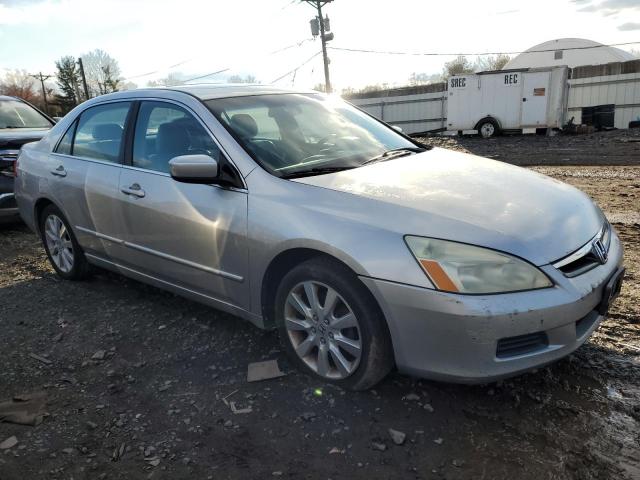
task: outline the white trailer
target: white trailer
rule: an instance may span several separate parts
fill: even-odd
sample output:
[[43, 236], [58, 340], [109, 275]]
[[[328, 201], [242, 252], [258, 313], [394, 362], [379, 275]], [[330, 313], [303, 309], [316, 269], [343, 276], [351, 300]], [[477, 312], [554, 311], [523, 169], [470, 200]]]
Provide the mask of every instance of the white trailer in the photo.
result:
[[484, 137], [489, 137], [508, 130], [534, 133], [539, 129], [548, 129], [561, 128], [564, 122], [568, 96], [568, 67], [563, 67], [493, 71], [454, 76], [448, 80], [447, 130], [460, 133], [478, 133]]

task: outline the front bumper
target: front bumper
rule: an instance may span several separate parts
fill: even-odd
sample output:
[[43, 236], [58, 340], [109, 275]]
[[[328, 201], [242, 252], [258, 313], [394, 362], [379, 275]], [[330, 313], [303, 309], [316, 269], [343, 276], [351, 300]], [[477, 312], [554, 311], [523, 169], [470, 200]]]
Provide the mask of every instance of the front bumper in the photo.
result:
[[[392, 339], [397, 368], [404, 373], [426, 378], [463, 383], [484, 383], [511, 376], [550, 363], [567, 355], [583, 344], [597, 327], [604, 317], [599, 311], [607, 283], [622, 265], [623, 249], [618, 237], [613, 231], [608, 262], [574, 278], [567, 278], [550, 264], [541, 268], [555, 283], [554, 287], [539, 290], [495, 295], [458, 295], [366, 277], [360, 277], [376, 298], [386, 317]], [[523, 345], [530, 348], [517, 348]]]

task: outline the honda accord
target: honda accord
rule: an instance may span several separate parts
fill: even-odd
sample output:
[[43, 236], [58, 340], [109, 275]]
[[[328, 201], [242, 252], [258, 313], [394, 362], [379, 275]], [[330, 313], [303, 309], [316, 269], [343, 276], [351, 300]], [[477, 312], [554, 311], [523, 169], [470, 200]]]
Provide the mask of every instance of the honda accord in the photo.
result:
[[280, 90], [269, 86], [199, 85], [120, 92], [95, 98], [74, 109], [38, 143], [24, 146], [18, 159], [16, 186], [17, 205], [25, 222], [40, 235], [54, 270], [65, 280], [83, 279], [96, 265], [210, 305], [265, 328], [278, 328], [285, 349], [302, 370], [348, 389], [366, 389], [382, 379], [394, 366], [402, 373], [454, 382], [486, 382], [523, 372], [562, 358], [583, 344], [599, 324], [619, 292], [624, 272], [620, 239], [599, 208], [587, 195], [568, 185], [529, 170], [467, 154], [426, 147], [338, 98], [313, 92]]

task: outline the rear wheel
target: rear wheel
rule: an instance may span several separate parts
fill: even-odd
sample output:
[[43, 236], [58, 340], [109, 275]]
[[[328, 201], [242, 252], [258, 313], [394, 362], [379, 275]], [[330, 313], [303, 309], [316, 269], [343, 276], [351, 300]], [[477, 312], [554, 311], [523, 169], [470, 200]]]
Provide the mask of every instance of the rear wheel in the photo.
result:
[[490, 138], [496, 136], [499, 132], [499, 128], [497, 124], [494, 120], [484, 120], [480, 122], [478, 127], [478, 131], [481, 137], [486, 138]]
[[43, 211], [40, 216], [40, 230], [43, 243], [50, 262], [56, 272], [65, 279], [74, 280], [85, 278], [89, 271], [89, 265], [67, 221], [61, 211], [53, 205], [49, 205]]
[[367, 389], [382, 379], [390, 370], [393, 364], [393, 358], [390, 339], [385, 320], [370, 293], [351, 271], [337, 262], [315, 259], [297, 265], [283, 279], [276, 295], [276, 313], [284, 348], [299, 368], [324, 380], [354, 390]]

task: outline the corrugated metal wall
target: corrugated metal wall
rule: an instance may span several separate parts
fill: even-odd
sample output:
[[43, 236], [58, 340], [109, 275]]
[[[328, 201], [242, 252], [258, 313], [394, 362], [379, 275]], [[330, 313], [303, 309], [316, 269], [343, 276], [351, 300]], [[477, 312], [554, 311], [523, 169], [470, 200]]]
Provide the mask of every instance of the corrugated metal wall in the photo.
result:
[[[571, 70], [569, 94], [566, 119], [573, 117], [576, 124], [582, 121], [582, 107], [615, 104], [614, 124], [616, 128], [628, 128], [629, 121], [640, 120], [640, 61], [614, 63], [603, 65], [577, 67]], [[410, 87], [364, 93], [348, 96], [347, 100], [388, 123], [400, 126], [409, 134], [439, 129], [445, 126], [446, 118], [446, 83], [422, 86]]]
[[574, 123], [582, 123], [582, 108], [586, 107], [611, 104], [615, 105], [614, 124], [615, 128], [628, 128], [629, 121], [640, 120], [640, 72], [633, 73], [570, 79], [570, 84], [567, 119], [575, 117]]
[[444, 128], [446, 118], [446, 98], [445, 83], [425, 86], [425, 88], [412, 87], [389, 90], [382, 92], [371, 92], [369, 97], [365, 94], [355, 95], [346, 99], [376, 117], [390, 124], [400, 126], [405, 133], [410, 134]]

